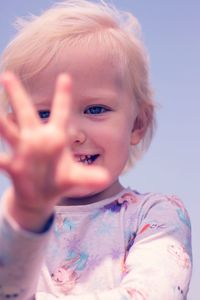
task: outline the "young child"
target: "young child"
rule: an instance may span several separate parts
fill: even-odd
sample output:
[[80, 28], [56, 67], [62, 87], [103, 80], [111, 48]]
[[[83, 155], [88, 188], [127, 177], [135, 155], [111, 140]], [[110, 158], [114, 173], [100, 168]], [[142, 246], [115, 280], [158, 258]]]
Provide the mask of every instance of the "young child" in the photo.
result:
[[149, 82], [147, 57], [141, 40], [137, 21], [130, 13], [122, 13], [103, 2], [95, 3], [82, 0], [72, 0], [57, 4], [39, 16], [21, 22], [21, 29], [16, 37], [8, 46], [3, 54], [1, 66], [1, 101], [7, 105], [7, 116], [0, 114], [0, 134], [11, 150], [0, 154], [0, 167], [11, 177], [12, 185], [2, 198], [0, 213], [0, 300], [8, 299], [27, 300], [137, 300], [171, 300], [186, 299], [191, 275], [191, 255], [190, 222], [182, 202], [174, 196], [166, 196], [154, 193], [141, 194], [132, 189], [123, 187], [119, 181], [120, 174], [136, 160], [146, 149], [151, 139], [154, 127], [155, 107]]

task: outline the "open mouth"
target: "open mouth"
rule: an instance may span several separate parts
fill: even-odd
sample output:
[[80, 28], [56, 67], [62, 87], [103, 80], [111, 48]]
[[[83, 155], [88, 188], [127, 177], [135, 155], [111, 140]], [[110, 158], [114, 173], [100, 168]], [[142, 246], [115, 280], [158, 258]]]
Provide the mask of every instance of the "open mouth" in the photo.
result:
[[99, 156], [99, 154], [94, 154], [96, 155], [81, 155], [76, 157], [76, 161], [79, 162], [86, 164], [92, 164]]

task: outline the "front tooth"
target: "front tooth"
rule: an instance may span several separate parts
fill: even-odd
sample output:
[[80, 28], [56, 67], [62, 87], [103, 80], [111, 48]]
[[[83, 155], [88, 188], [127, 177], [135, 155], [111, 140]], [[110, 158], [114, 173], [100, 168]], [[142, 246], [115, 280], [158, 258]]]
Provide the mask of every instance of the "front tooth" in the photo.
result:
[[80, 161], [85, 161], [86, 157], [85, 155], [81, 155], [80, 157]]

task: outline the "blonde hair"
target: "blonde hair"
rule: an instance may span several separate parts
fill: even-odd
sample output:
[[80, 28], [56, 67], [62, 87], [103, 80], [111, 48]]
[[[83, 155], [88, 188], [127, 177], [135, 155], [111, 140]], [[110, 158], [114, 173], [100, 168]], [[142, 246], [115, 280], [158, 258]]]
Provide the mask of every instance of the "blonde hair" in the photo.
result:
[[[141, 33], [139, 24], [136, 18], [130, 13], [118, 11], [114, 6], [110, 5], [103, 1], [96, 3], [85, 0], [69, 0], [57, 3], [39, 16], [30, 16], [25, 19], [18, 19], [16, 23], [18, 30], [16, 37], [9, 43], [2, 56], [1, 65], [1, 71], [10, 70], [14, 72], [22, 81], [26, 86], [26, 81], [32, 79], [51, 62], [66, 45], [79, 45], [82, 43], [88, 44], [94, 40], [107, 49], [107, 52], [116, 55], [118, 58], [117, 62], [128, 75], [130, 87], [133, 95], [133, 99], [138, 107], [138, 115], [134, 126], [138, 128], [143, 128], [143, 137], [139, 144], [135, 146], [131, 146], [130, 157], [127, 166], [133, 165], [134, 162], [140, 158], [149, 145], [153, 135], [155, 124], [155, 109], [149, 77], [148, 57], [141, 38]], [[2, 93], [1, 98], [7, 102], [6, 95]]]

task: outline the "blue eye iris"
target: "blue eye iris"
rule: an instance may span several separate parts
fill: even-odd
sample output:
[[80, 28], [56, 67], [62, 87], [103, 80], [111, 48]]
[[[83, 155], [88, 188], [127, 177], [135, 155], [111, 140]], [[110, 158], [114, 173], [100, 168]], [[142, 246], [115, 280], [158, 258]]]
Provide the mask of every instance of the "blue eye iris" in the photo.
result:
[[48, 110], [42, 110], [37, 112], [39, 113], [38, 114], [41, 119], [48, 119], [50, 115], [50, 111]]
[[106, 112], [110, 109], [100, 106], [93, 106], [88, 108], [83, 112], [86, 114], [101, 114]]

